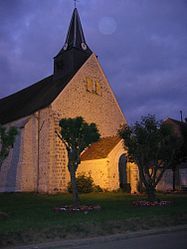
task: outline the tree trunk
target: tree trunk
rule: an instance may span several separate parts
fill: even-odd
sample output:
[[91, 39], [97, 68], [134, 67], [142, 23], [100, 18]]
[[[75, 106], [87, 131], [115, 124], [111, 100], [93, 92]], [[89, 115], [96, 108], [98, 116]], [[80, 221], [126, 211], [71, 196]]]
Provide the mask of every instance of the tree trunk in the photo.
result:
[[140, 188], [138, 189], [139, 193], [143, 194], [141, 193], [145, 192], [143, 190], [143, 185], [142, 180], [139, 180], [138, 187]]
[[72, 187], [73, 203], [73, 206], [78, 207], [80, 204], [78, 194], [78, 192], [76, 180], [76, 173], [74, 169], [73, 170], [71, 166], [70, 170], [70, 174]]
[[144, 186], [146, 190], [147, 188], [147, 186], [148, 184], [145, 177], [143, 170], [143, 166], [138, 165], [139, 169], [139, 178], [140, 186], [139, 184], [140, 188], [140, 193], [141, 193], [145, 192], [143, 190], [143, 186]]
[[152, 186], [148, 186], [150, 187], [146, 187], [146, 191], [148, 196], [148, 200], [152, 202], [156, 200], [156, 192], [154, 187]]
[[173, 175], [173, 191], [177, 190], [176, 189], [176, 169], [174, 167], [172, 171]]

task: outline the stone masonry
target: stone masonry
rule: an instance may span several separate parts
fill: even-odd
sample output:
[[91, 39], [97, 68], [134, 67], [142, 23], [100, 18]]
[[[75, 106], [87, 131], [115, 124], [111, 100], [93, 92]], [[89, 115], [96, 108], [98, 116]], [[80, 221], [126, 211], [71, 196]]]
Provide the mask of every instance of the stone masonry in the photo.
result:
[[[55, 132], [59, 130], [58, 124], [60, 119], [65, 118], [81, 116], [88, 122], [92, 122], [96, 123], [100, 132], [103, 137], [116, 135], [117, 131], [121, 125], [126, 122], [106, 78], [95, 55], [93, 53], [72, 79], [65, 88], [51, 104], [51, 105], [38, 111], [32, 115], [23, 119], [18, 120], [8, 125], [16, 125], [19, 129], [19, 134], [13, 149], [2, 167], [0, 182], [0, 191], [27, 191], [46, 192], [50, 193], [66, 191], [69, 180], [69, 173], [67, 167], [67, 153], [65, 147]], [[107, 158], [99, 162], [95, 160], [87, 163], [87, 170], [84, 166], [85, 162], [80, 165], [80, 172], [89, 173], [91, 167], [92, 177], [98, 182], [97, 177], [100, 176], [100, 185], [104, 188], [110, 190], [117, 189], [119, 186], [118, 163], [120, 155], [124, 152], [122, 145]], [[88, 78], [92, 83], [96, 82], [99, 89], [98, 93], [89, 89], [88, 83]]]

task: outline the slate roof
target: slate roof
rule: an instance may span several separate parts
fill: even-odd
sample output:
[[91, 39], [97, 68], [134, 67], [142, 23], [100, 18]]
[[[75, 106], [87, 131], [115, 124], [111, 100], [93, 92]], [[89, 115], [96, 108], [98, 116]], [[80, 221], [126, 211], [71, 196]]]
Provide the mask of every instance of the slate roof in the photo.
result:
[[69, 27], [65, 42], [64, 46], [57, 55], [57, 56], [59, 55], [63, 52], [67, 50], [72, 48], [76, 48], [80, 50], [89, 50], [88, 46], [85, 39], [83, 30], [79, 15], [77, 8], [75, 8], [73, 12]]
[[45, 107], [49, 105], [57, 96], [64, 88], [73, 76], [73, 72], [72, 75], [66, 75], [59, 83], [59, 80], [53, 81], [53, 75], [50, 76], [16, 93], [2, 99], [0, 99], [0, 122], [1, 124], [5, 124], [7, 123], [18, 119], [30, 115], [36, 111]]
[[118, 136], [114, 136], [112, 137], [107, 137], [99, 139], [100, 140], [95, 143], [94, 143], [89, 147], [85, 150], [85, 151], [81, 156], [81, 160], [83, 161], [88, 160], [99, 159], [106, 158], [108, 155], [116, 145], [120, 142], [121, 138], [117, 137]]
[[[56, 70], [53, 75], [51, 75], [28, 87], [20, 91], [2, 99], [0, 99], [0, 123], [3, 124], [25, 117], [32, 114], [37, 111], [48, 106], [61, 92], [77, 72], [90, 56], [92, 52], [86, 44], [79, 15], [76, 7], [73, 12], [72, 18], [70, 24], [68, 33], [65, 44], [66, 44], [67, 42], [68, 46], [62, 48], [55, 58], [54, 64], [61, 62], [61, 67]], [[84, 43], [84, 45], [80, 44]]]

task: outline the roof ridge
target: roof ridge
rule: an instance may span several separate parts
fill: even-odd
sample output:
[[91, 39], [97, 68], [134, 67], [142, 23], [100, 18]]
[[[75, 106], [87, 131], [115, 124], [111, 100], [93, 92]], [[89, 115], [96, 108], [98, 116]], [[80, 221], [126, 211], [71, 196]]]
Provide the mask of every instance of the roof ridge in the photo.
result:
[[50, 78], [51, 77], [51, 79], [53, 75], [52, 75], [48, 76], [30, 85], [20, 90], [19, 90], [16, 92], [2, 98], [0, 98], [0, 103], [1, 105], [1, 101], [6, 100], [13, 97], [13, 96], [23, 92], [26, 90], [29, 90], [27, 89], [32, 88], [37, 85]]
[[81, 156], [81, 160], [85, 161], [86, 160], [99, 159], [106, 158], [114, 148], [120, 141], [121, 139], [119, 136], [115, 135], [111, 136], [105, 137], [101, 137], [98, 141], [94, 143], [90, 146], [83, 152]]

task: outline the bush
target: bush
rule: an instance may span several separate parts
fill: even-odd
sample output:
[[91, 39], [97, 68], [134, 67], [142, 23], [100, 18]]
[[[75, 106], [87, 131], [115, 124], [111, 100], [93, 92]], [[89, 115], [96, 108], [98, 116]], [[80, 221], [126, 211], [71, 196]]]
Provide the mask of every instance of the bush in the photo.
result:
[[94, 185], [93, 191], [96, 192], [103, 192], [103, 189], [98, 185]]
[[[78, 191], [80, 193], [89, 193], [94, 191], [94, 184], [93, 180], [91, 176], [79, 175], [78, 175], [76, 179]], [[72, 193], [72, 185], [70, 181], [68, 184], [68, 192]]]

